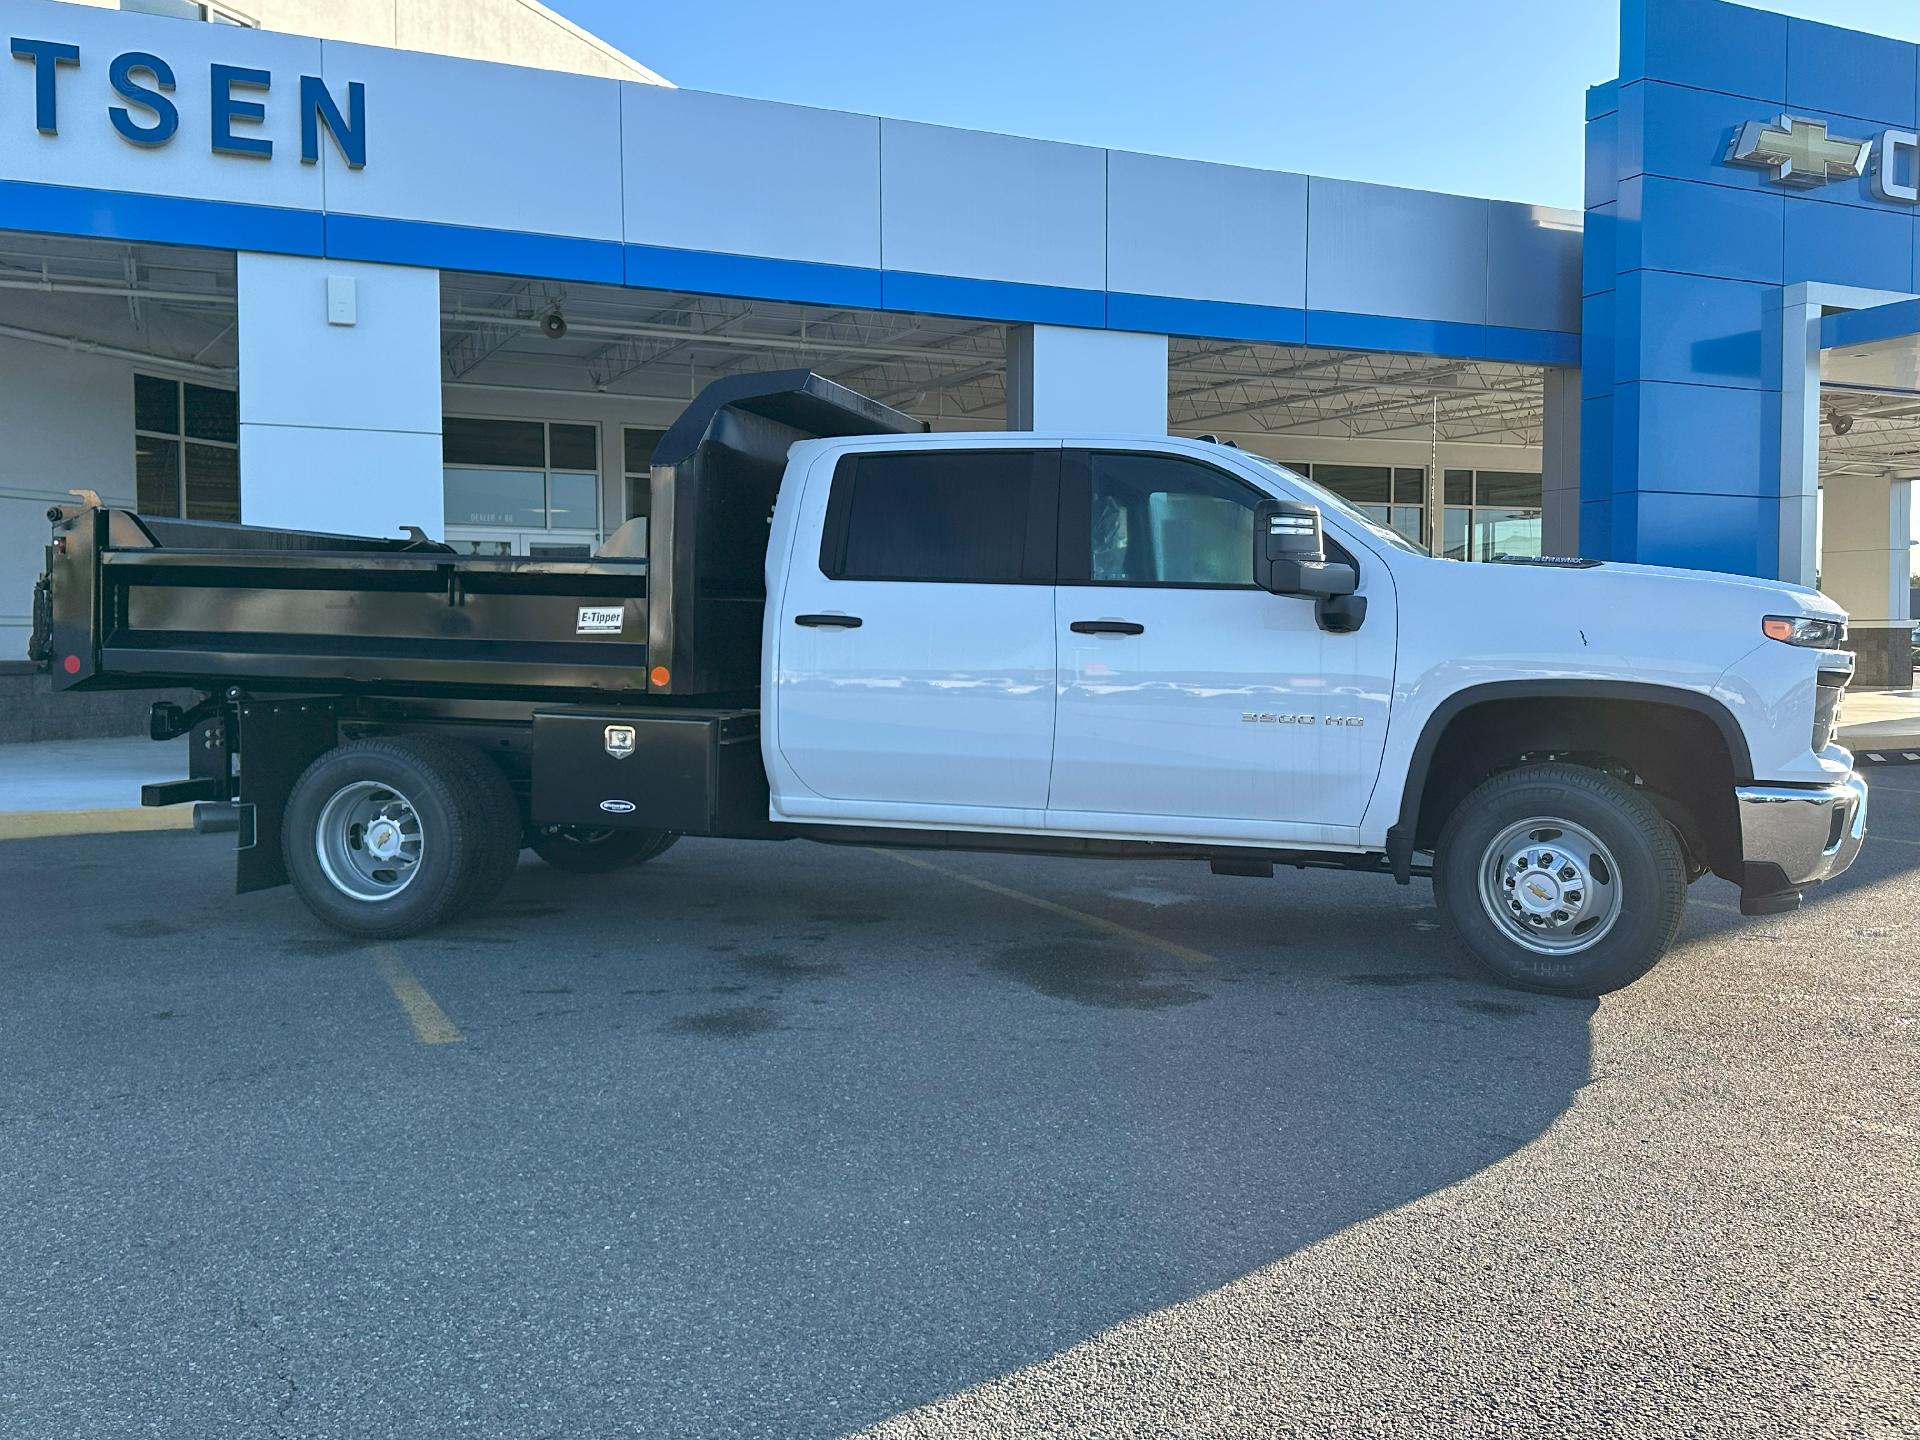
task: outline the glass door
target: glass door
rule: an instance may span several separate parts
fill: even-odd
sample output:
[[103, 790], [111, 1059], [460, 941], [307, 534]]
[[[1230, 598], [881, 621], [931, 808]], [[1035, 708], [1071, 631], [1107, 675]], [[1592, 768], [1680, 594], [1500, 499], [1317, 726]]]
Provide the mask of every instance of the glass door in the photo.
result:
[[591, 556], [600, 539], [599, 435], [596, 425], [451, 416], [444, 420], [443, 452], [446, 537], [456, 548], [470, 554], [570, 558]]
[[446, 542], [462, 553], [481, 556], [522, 556], [536, 558], [590, 558], [596, 549], [597, 539], [594, 535], [547, 530], [520, 531], [448, 526]]

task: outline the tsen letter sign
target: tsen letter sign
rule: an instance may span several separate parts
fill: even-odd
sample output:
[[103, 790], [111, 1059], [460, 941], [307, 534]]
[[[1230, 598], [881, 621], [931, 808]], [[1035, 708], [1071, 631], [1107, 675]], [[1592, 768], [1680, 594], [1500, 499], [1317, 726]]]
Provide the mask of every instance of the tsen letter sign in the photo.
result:
[[[181, 124], [177, 74], [165, 59], [144, 51], [129, 51], [113, 57], [107, 71], [111, 89], [120, 102], [109, 106], [106, 118], [123, 139], [136, 146], [156, 149], [173, 141]], [[256, 131], [264, 119], [274, 76], [269, 71], [216, 63], [210, 66], [208, 78], [211, 148], [215, 153], [270, 161], [274, 142]], [[345, 113], [320, 77], [303, 75], [298, 78], [302, 163], [317, 164], [320, 158], [320, 132], [324, 128], [351, 169], [360, 169], [366, 164], [367, 145], [364, 85], [356, 81], [347, 85]], [[10, 51], [16, 60], [32, 66], [37, 130], [48, 137], [59, 134], [62, 71], [82, 67], [79, 46], [50, 40], [12, 38]]]

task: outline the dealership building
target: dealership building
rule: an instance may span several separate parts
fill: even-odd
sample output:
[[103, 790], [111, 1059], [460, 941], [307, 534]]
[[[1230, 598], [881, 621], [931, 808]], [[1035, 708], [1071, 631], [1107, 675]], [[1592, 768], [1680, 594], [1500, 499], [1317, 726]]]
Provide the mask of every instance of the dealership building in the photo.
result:
[[0, 664], [24, 657], [47, 508], [76, 486], [148, 512], [380, 535], [409, 525], [484, 554], [580, 555], [646, 508], [652, 445], [690, 395], [729, 373], [804, 366], [944, 428], [1214, 434], [1292, 465], [1439, 552], [1470, 561], [1546, 552], [1816, 581], [1851, 611], [1863, 682], [1909, 684], [1910, 477], [1920, 469], [1920, 57], [1915, 45], [1707, 0], [1623, 0], [1618, 76], [1588, 91], [1585, 213], [970, 131], [684, 90], [528, 0], [0, 1], [9, 55], [0, 55]]

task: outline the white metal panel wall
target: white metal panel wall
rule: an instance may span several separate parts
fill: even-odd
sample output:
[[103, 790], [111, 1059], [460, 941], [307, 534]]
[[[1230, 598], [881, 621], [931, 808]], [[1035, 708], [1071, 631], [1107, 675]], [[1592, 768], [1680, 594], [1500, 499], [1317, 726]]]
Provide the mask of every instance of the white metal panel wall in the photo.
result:
[[1487, 322], [1488, 201], [1315, 177], [1310, 182], [1308, 304], [1315, 309], [1474, 324]]
[[241, 426], [243, 519], [246, 523], [281, 528], [393, 538], [407, 525], [416, 525], [435, 540], [444, 535], [444, 502], [441, 435], [304, 427]]
[[[387, 536], [412, 523], [437, 536], [443, 527], [442, 423], [439, 340], [440, 274], [432, 270], [241, 253], [237, 267], [239, 328], [242, 514], [249, 524]], [[356, 323], [348, 327], [328, 324], [327, 278], [346, 278], [354, 283]]]
[[1577, 332], [1581, 326], [1580, 303], [1582, 220], [1578, 213], [1549, 207], [1486, 201], [1488, 228], [1487, 323], [1495, 326], [1554, 329]]
[[1845, 607], [1855, 628], [1905, 628], [1911, 625], [1912, 480], [1850, 476], [1834, 478], [1824, 489], [1824, 519], [1820, 577], [1821, 590]]
[[324, 45], [328, 87], [344, 108], [347, 82], [362, 81], [368, 92], [368, 163], [362, 171], [351, 170], [323, 136], [327, 208], [333, 212], [618, 242], [622, 234], [620, 82], [331, 42]]
[[[358, 429], [439, 431], [441, 385], [438, 272], [402, 267], [244, 253], [238, 257], [241, 423], [287, 425], [336, 424]], [[327, 323], [328, 281], [337, 277], [353, 284], [356, 323], [348, 326]]]
[[1293, 308], [1306, 305], [1308, 181], [1306, 176], [1116, 151], [1110, 153], [1108, 213], [1108, 288], [1123, 292]]
[[883, 262], [888, 269], [1053, 286], [1100, 290], [1106, 284], [1106, 157], [1104, 150], [886, 119], [881, 122], [882, 224]]
[[1542, 550], [1555, 556], [1579, 554], [1581, 377], [1578, 368], [1546, 367], [1543, 376], [1543, 443], [1541, 451], [1542, 495]]
[[1009, 429], [1163, 436], [1167, 433], [1168, 343], [1165, 335], [1042, 325], [1012, 327], [1007, 342], [1007, 416]]
[[[56, 70], [58, 135], [36, 132], [35, 67], [0, 53], [0, 179], [312, 210], [323, 204], [319, 167], [300, 164], [299, 78], [322, 73], [321, 41], [64, 4], [12, 3], [0, 8], [9, 42], [15, 37], [75, 44], [81, 51], [80, 65]], [[109, 108], [126, 107], [133, 124], [145, 130], [155, 122], [152, 113], [130, 105], [113, 90], [108, 73], [116, 55], [145, 51], [165, 61], [175, 73], [176, 89], [166, 96], [178, 109], [178, 130], [170, 142], [153, 148], [124, 140], [109, 120]], [[274, 86], [266, 92], [236, 87], [234, 98], [266, 105], [264, 123], [235, 123], [234, 136], [271, 140], [276, 150], [271, 160], [213, 153], [211, 64], [216, 63], [271, 71]], [[135, 72], [140, 85], [153, 89], [152, 76]]]
[[67, 501], [68, 488], [92, 487], [110, 502], [129, 504], [134, 499], [133, 366], [125, 361], [9, 339], [0, 339], [0, 494], [0, 661], [24, 660], [30, 626], [31, 586], [42, 567], [49, 534], [45, 513], [52, 504]]
[[[65, 500], [68, 488], [92, 488], [111, 501], [131, 502], [134, 496], [133, 365], [127, 361], [45, 344], [0, 338], [0, 456], [0, 491], [48, 500]], [[157, 363], [155, 373], [171, 373]]]
[[875, 117], [645, 85], [621, 86], [624, 133], [625, 239], [630, 243], [878, 269], [880, 262], [880, 121]]

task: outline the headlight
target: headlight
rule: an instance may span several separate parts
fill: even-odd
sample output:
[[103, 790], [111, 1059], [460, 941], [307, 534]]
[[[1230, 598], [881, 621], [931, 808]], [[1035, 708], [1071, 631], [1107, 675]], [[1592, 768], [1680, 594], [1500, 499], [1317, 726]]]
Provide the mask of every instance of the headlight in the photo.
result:
[[1835, 648], [1844, 641], [1846, 633], [1844, 621], [1801, 617], [1768, 616], [1763, 619], [1763, 632], [1770, 639], [1797, 646], [1826, 649]]

